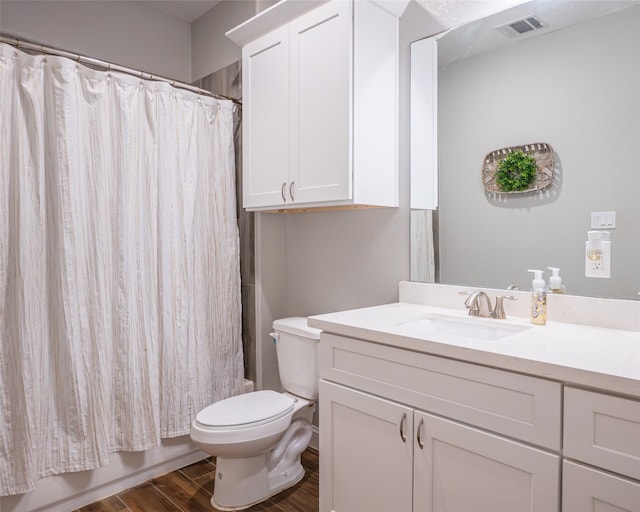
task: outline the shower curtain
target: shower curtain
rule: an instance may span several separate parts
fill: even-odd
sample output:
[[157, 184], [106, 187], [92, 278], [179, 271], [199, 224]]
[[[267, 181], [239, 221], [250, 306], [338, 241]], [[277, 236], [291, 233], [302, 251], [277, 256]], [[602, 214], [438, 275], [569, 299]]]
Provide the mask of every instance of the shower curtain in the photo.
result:
[[146, 81], [123, 74], [92, 70], [66, 58], [30, 55], [0, 43], [0, 496], [32, 491], [38, 478], [65, 472], [93, 469], [108, 464], [110, 452], [143, 450], [159, 445], [160, 439], [187, 434], [195, 414], [209, 403], [241, 392], [243, 379], [238, 235], [235, 210], [232, 104], [173, 88], [166, 83]]

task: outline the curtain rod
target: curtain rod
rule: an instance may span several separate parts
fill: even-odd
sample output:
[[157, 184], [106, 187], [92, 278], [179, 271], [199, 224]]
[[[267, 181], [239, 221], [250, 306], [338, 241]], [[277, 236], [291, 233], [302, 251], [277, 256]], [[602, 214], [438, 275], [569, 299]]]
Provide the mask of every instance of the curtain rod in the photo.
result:
[[90, 57], [30, 42], [16, 38], [3, 35], [0, 35], [0, 42], [14, 46], [19, 49], [21, 48], [39, 52], [45, 54], [64, 57], [74, 60], [78, 62], [95, 66], [108, 70], [118, 71], [144, 79], [166, 82], [174, 87], [188, 90], [197, 94], [210, 96], [214, 98], [232, 101], [236, 105], [242, 107], [242, 101], [224, 95], [216, 94], [180, 81], [125, 67]]

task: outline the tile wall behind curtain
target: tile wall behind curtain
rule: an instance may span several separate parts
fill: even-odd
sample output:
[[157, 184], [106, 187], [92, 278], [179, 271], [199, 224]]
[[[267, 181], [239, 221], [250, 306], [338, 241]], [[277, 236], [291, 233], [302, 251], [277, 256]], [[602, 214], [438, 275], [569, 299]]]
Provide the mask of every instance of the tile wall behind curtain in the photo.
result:
[[[256, 378], [256, 362], [255, 297], [256, 289], [255, 285], [254, 242], [254, 212], [248, 212], [241, 207], [242, 201], [242, 108], [237, 108], [234, 117], [234, 134], [236, 157], [236, 189], [238, 222], [240, 235], [240, 260], [242, 291], [242, 331], [244, 355], [245, 377], [255, 382]], [[242, 100], [241, 60], [230, 65], [199, 80], [193, 84], [203, 89], [235, 99]]]

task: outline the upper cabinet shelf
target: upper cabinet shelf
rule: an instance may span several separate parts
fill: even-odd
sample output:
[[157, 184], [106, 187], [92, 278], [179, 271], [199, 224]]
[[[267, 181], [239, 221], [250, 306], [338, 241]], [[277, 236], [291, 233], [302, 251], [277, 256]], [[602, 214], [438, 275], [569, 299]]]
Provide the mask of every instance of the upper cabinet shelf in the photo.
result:
[[[398, 206], [398, 18], [384, 7], [385, 2], [332, 0], [317, 2], [283, 1], [229, 32], [228, 36], [243, 46], [243, 207], [252, 210], [288, 210], [331, 207]], [[396, 7], [405, 2], [388, 2]]]

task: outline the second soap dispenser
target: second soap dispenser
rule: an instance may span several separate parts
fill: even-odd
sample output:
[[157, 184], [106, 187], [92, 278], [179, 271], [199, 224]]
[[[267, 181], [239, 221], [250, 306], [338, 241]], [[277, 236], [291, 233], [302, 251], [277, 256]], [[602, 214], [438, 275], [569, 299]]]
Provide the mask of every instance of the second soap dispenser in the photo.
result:
[[545, 288], [546, 284], [543, 278], [543, 271], [529, 269], [529, 272], [535, 273], [532, 283], [530, 309], [530, 319], [533, 324], [542, 325], [546, 325], [547, 314], [546, 309], [547, 303], [546, 290]]
[[566, 288], [564, 284], [562, 284], [562, 280], [559, 274], [560, 269], [555, 267], [548, 267], [549, 270], [551, 270], [552, 274], [549, 278], [549, 289], [551, 293], [558, 294], [566, 294]]

